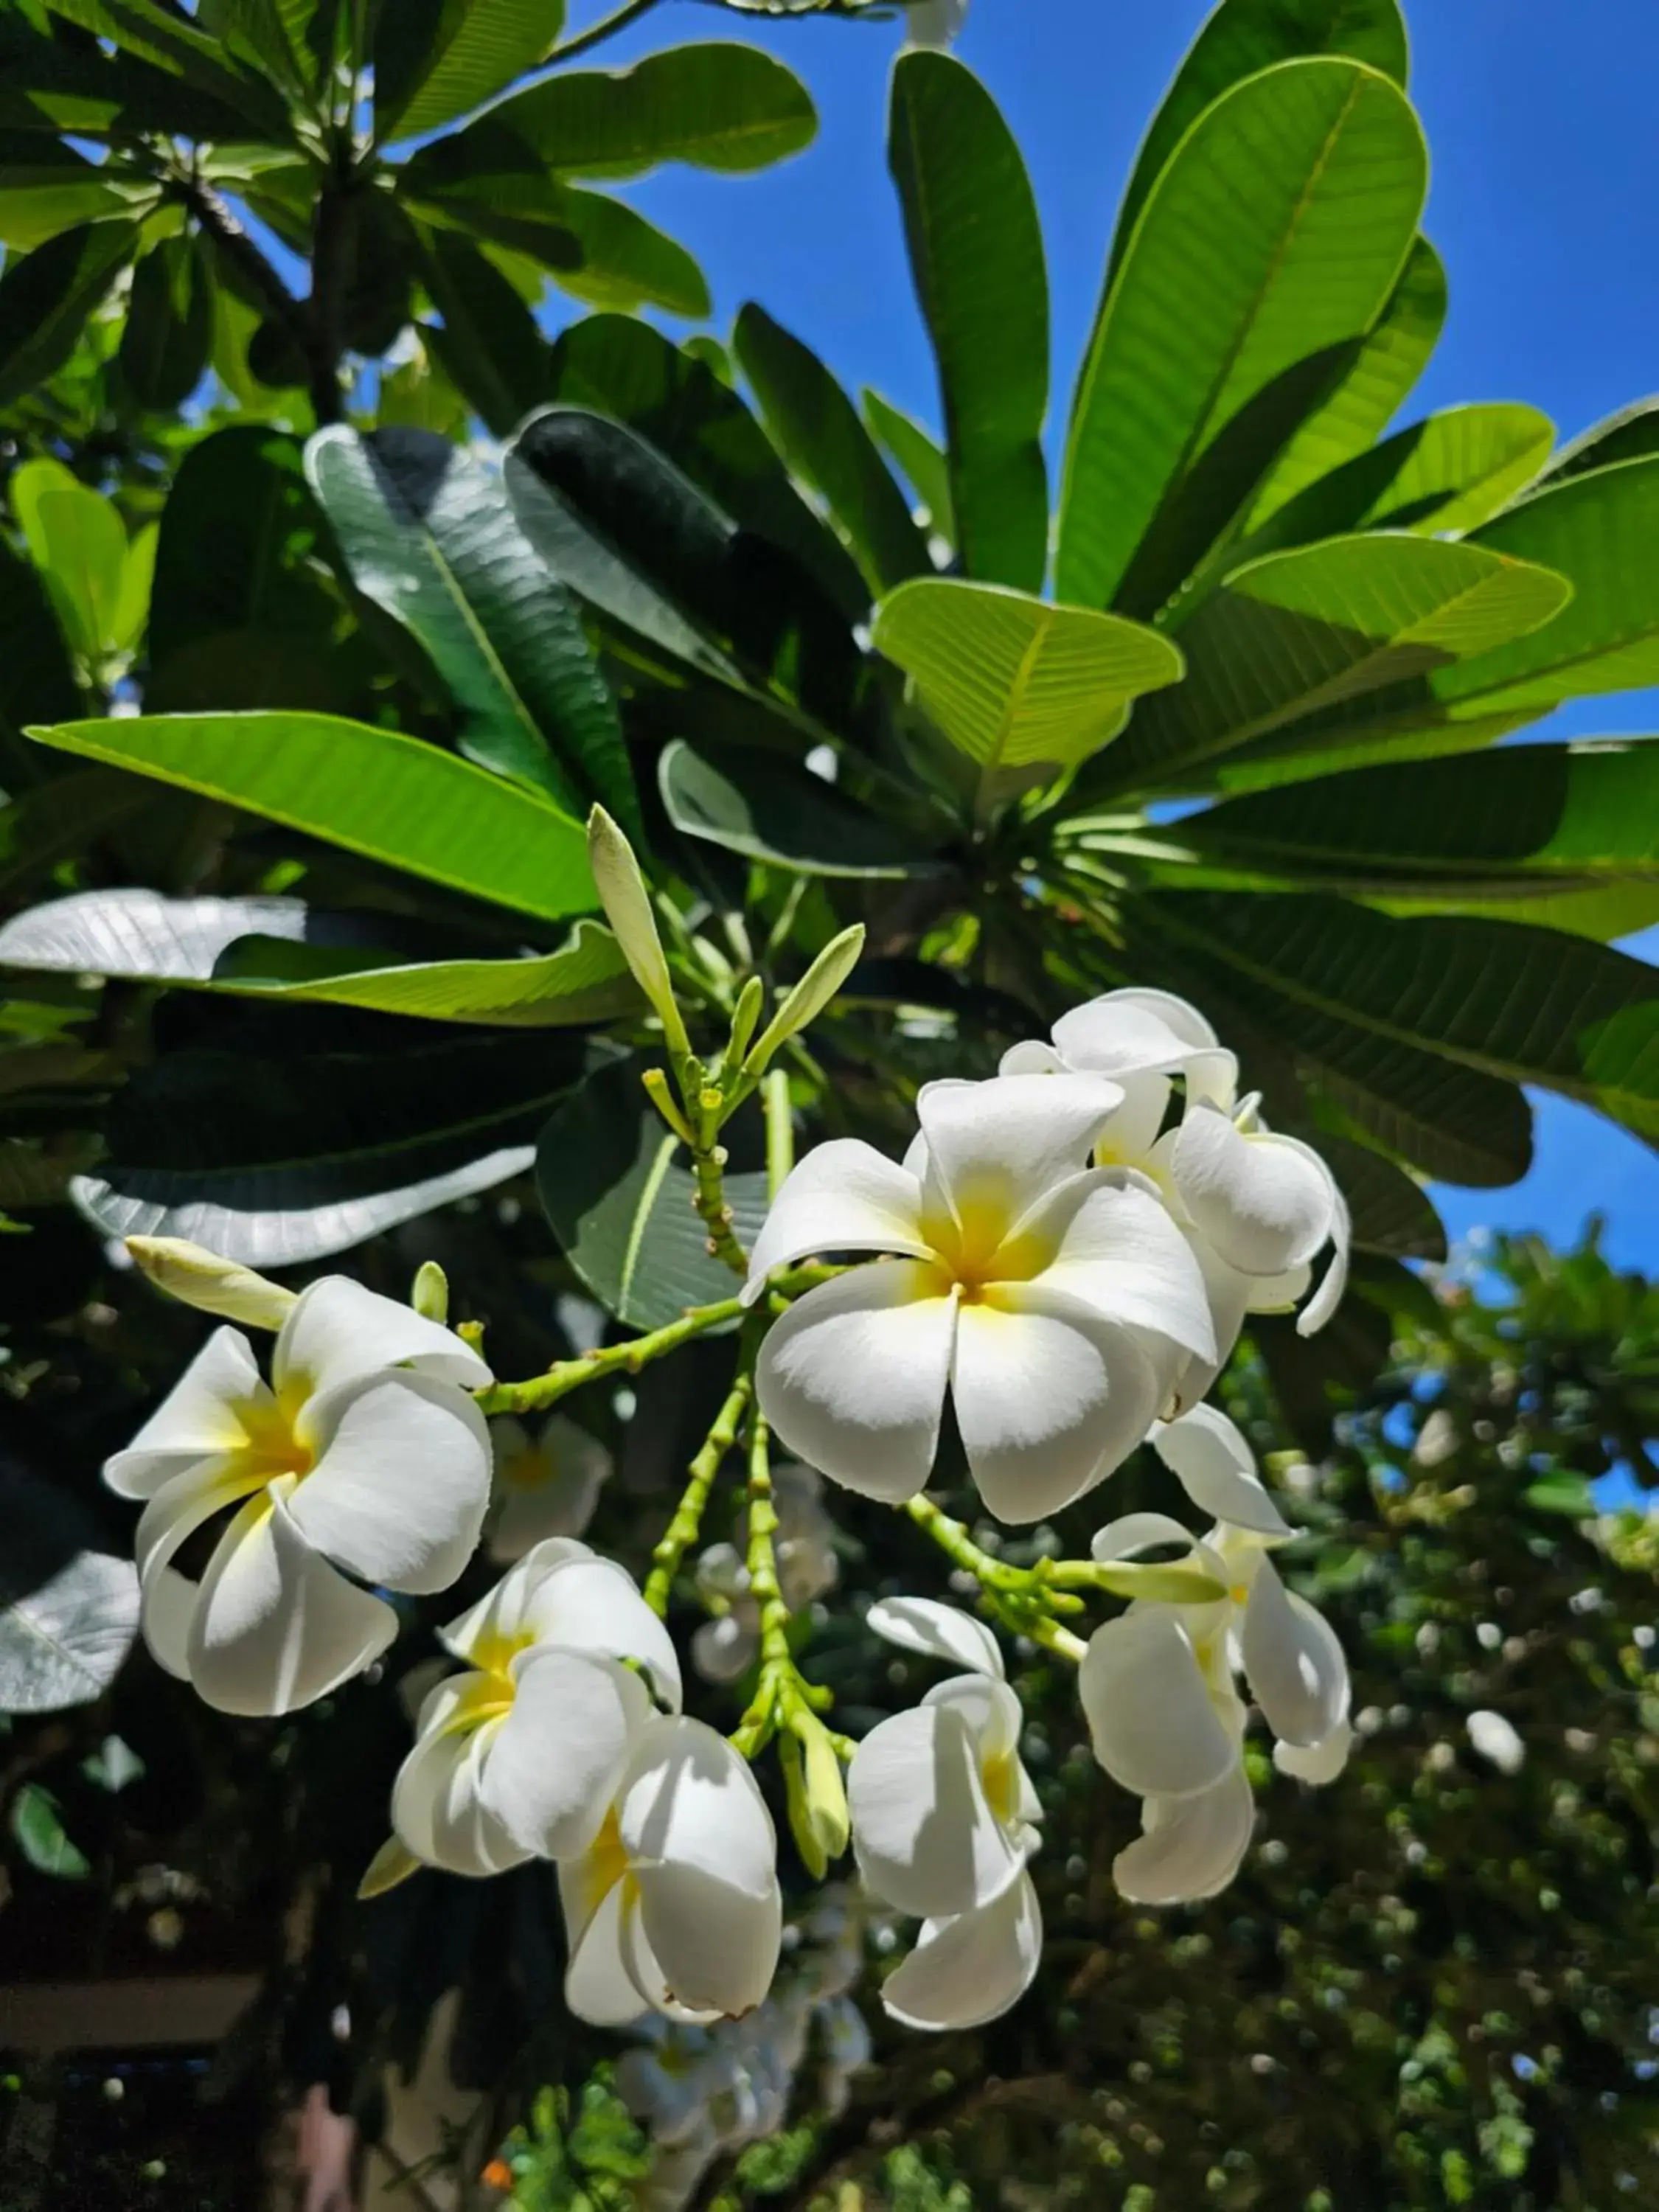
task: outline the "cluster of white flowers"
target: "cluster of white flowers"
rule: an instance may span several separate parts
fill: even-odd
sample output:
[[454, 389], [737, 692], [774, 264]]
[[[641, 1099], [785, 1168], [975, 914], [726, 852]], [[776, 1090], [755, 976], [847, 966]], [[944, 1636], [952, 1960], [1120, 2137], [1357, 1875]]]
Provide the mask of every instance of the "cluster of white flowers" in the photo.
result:
[[[1148, 1439], [1212, 1526], [1200, 1537], [1165, 1514], [1133, 1513], [1103, 1528], [1069, 1586], [1146, 1589], [1084, 1645], [1049, 1620], [1050, 1644], [1079, 1660], [1080, 1697], [1099, 1764], [1144, 1801], [1143, 1833], [1115, 1866], [1125, 1894], [1157, 1905], [1211, 1895], [1233, 1877], [1253, 1830], [1241, 1677], [1275, 1736], [1278, 1766], [1308, 1782], [1340, 1771], [1349, 1746], [1347, 1671], [1330, 1630], [1279, 1578], [1270, 1554], [1291, 1536], [1234, 1425], [1200, 1401], [1251, 1312], [1297, 1307], [1304, 1332], [1328, 1318], [1343, 1289], [1349, 1224], [1332, 1176], [1308, 1146], [1270, 1133], [1207, 1023], [1167, 994], [1120, 990], [1064, 1018], [1048, 1042], [1016, 1046], [994, 1079], [929, 1084], [918, 1098], [919, 1133], [901, 1164], [852, 1139], [823, 1144], [787, 1176], [753, 1249], [744, 1297], [752, 1307], [797, 1262], [870, 1255], [776, 1304], [753, 1366], [755, 1473], [739, 1540], [702, 1552], [696, 1582], [710, 1613], [691, 1650], [705, 1679], [728, 1683], [760, 1662], [758, 1701], [732, 1741], [683, 1712], [680, 1662], [660, 1613], [708, 1491], [687, 1491], [687, 1534], [665, 1535], [649, 1605], [627, 1571], [580, 1541], [610, 1465], [594, 1438], [560, 1414], [536, 1436], [505, 1419], [491, 1437], [475, 1398], [494, 1379], [473, 1344], [432, 1316], [333, 1277], [295, 1294], [193, 1248], [153, 1241], [134, 1251], [162, 1286], [222, 1317], [276, 1332], [268, 1383], [239, 1328], [221, 1327], [106, 1479], [144, 1507], [137, 1535], [146, 1639], [160, 1661], [229, 1713], [288, 1713], [374, 1665], [399, 1625], [386, 1592], [433, 1595], [454, 1583], [483, 1540], [507, 1572], [441, 1636], [459, 1668], [428, 1691], [392, 1800], [400, 1860], [480, 1878], [538, 1856], [556, 1864], [569, 1940], [568, 2004], [602, 2026], [655, 2014], [689, 2029], [755, 2014], [771, 1988], [783, 1924], [775, 1827], [746, 1756], [775, 1729], [788, 1741], [791, 1820], [810, 1864], [852, 1844], [870, 1898], [922, 1926], [881, 1993], [891, 2015], [919, 2028], [969, 2027], [1003, 2012], [1029, 1984], [1041, 1957], [1042, 1917], [1030, 1871], [1043, 1810], [1019, 1756], [1024, 1717], [994, 1635], [969, 1614], [923, 1598], [885, 1598], [867, 1616], [876, 1634], [954, 1671], [854, 1747], [827, 1732], [777, 1631], [835, 1585], [838, 1565], [818, 1474], [892, 1505], [915, 1501], [933, 1472], [948, 1397], [972, 1480], [988, 1512], [1010, 1524], [1040, 1522], [1089, 1492]], [[492, 1391], [495, 1406], [544, 1403], [529, 1384]], [[803, 1462], [767, 1470], [769, 1433]], [[198, 1580], [179, 1569], [211, 1542]]]

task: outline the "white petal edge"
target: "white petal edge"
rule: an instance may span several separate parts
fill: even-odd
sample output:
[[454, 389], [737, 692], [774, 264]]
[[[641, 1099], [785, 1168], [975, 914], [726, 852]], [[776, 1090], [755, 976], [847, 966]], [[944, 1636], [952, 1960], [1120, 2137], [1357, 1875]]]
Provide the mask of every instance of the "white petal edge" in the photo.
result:
[[1141, 1796], [1191, 1795], [1218, 1782], [1237, 1758], [1237, 1744], [1212, 1702], [1189, 1638], [1173, 1607], [1146, 1604], [1106, 1623], [1091, 1636], [1079, 1671], [1079, 1692], [1097, 1759], [1115, 1780]]
[[968, 1717], [956, 1705], [925, 1704], [880, 1723], [858, 1744], [846, 1783], [855, 1855], [866, 1885], [873, 1894], [895, 1910], [923, 1917], [944, 1917], [961, 1912], [1003, 1893], [1024, 1862], [992, 1814], [981, 1779], [979, 1747]]
[[744, 1298], [753, 1304], [773, 1271], [808, 1257], [842, 1251], [925, 1257], [930, 1249], [921, 1227], [921, 1190], [916, 1177], [860, 1139], [831, 1139], [805, 1156], [783, 1182], [752, 1248]]
[[1213, 1519], [1268, 1537], [1288, 1537], [1292, 1533], [1261, 1480], [1255, 1455], [1241, 1431], [1218, 1407], [1201, 1403], [1175, 1421], [1154, 1427], [1150, 1439], [1156, 1452], [1181, 1482], [1192, 1503]]
[[1209, 1790], [1183, 1798], [1148, 1798], [1142, 1808], [1143, 1836], [1120, 1853], [1114, 1862], [1113, 1875], [1119, 1891], [1129, 1902], [1167, 1906], [1210, 1898], [1233, 1881], [1252, 1837], [1255, 1811], [1254, 1796], [1242, 1763]]
[[1000, 1647], [988, 1625], [958, 1608], [930, 1599], [901, 1596], [878, 1600], [870, 1607], [866, 1617], [867, 1627], [890, 1644], [1001, 1680], [1006, 1671]]
[[239, 1330], [225, 1326], [214, 1331], [159, 1407], [143, 1425], [126, 1449], [108, 1459], [103, 1470], [105, 1483], [120, 1496], [145, 1500], [185, 1468], [202, 1460], [228, 1458], [247, 1441], [239, 1407], [246, 1401], [270, 1401], [270, 1395], [260, 1379], [252, 1346]]
[[649, 1695], [640, 1678], [614, 1661], [552, 1648], [531, 1650], [514, 1664], [513, 1703], [495, 1735], [483, 1783], [484, 1801], [518, 1845], [555, 1861], [580, 1856], [594, 1844], [627, 1771], [638, 1738], [653, 1714]]
[[1340, 1640], [1311, 1603], [1287, 1591], [1270, 1560], [1263, 1559], [1255, 1573], [1239, 1634], [1241, 1656], [1252, 1695], [1276, 1736], [1287, 1743], [1305, 1747], [1322, 1741], [1347, 1714], [1350, 1680]]
[[487, 1364], [453, 1331], [344, 1276], [330, 1276], [312, 1283], [301, 1292], [278, 1333], [272, 1365], [273, 1382], [280, 1395], [287, 1384], [302, 1387], [314, 1395], [379, 1370], [403, 1365], [465, 1389], [487, 1388], [493, 1379]]
[[958, 1224], [975, 1213], [1000, 1218], [1010, 1233], [1054, 1185], [1082, 1172], [1101, 1130], [1123, 1100], [1120, 1087], [1097, 1076], [1065, 1073], [1045, 1077], [1000, 1076], [975, 1082], [950, 1079], [925, 1084], [918, 1096], [917, 1114], [932, 1167]]
[[927, 1919], [910, 1954], [881, 1986], [884, 2009], [900, 2024], [922, 2030], [966, 2029], [982, 2025], [1010, 2009], [1030, 1987], [1041, 1961], [1042, 1933], [1040, 1907], [1030, 1875], [1023, 1871], [1000, 1898], [975, 1911], [945, 1920]]

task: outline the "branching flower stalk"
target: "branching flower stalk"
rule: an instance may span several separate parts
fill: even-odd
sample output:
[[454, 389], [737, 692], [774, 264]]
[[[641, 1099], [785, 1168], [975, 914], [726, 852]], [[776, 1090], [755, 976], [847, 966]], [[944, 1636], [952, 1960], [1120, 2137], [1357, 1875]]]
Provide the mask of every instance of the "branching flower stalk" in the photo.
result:
[[659, 1619], [666, 1615], [675, 1576], [687, 1551], [697, 1541], [709, 1495], [725, 1459], [735, 1445], [753, 1394], [752, 1360], [738, 1375], [690, 1468], [688, 1481], [671, 1522], [653, 1549], [652, 1570], [643, 1590], [647, 1603]]

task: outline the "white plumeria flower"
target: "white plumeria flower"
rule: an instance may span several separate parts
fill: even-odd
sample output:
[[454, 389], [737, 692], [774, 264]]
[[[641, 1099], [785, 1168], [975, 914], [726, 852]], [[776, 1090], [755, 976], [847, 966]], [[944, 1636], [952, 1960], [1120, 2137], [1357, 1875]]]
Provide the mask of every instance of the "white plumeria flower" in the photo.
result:
[[574, 1540], [554, 1538], [532, 1549], [487, 1596], [441, 1632], [447, 1647], [467, 1668], [436, 1684], [422, 1704], [416, 1741], [396, 1778], [392, 1803], [393, 1828], [406, 1849], [422, 1862], [470, 1876], [490, 1875], [535, 1856], [586, 1850], [595, 1837], [652, 1702], [645, 1684], [672, 1710], [678, 1711], [682, 1682], [672, 1640], [624, 1570]]
[[1142, 1838], [1119, 1856], [1113, 1870], [1121, 1893], [1134, 1901], [1166, 1905], [1212, 1895], [1232, 1881], [1252, 1833], [1255, 1805], [1241, 1755], [1247, 1711], [1234, 1686], [1239, 1670], [1279, 1741], [1275, 1759], [1282, 1770], [1311, 1782], [1333, 1779], [1347, 1757], [1349, 1689], [1346, 1665], [1334, 1634], [1310, 1604], [1285, 1589], [1267, 1552], [1292, 1535], [1260, 1483], [1248, 1443], [1236, 1427], [1214, 1408], [1205, 1407], [1153, 1432], [1154, 1447], [1200, 1503], [1225, 1505], [1241, 1519], [1220, 1521], [1201, 1542], [1167, 1515], [1143, 1512], [1125, 1516], [1097, 1533], [1091, 1549], [1097, 1560], [1115, 1561], [1165, 1543], [1187, 1547], [1193, 1565], [1224, 1584], [1224, 1596], [1202, 1605], [1140, 1601], [1094, 1633], [1079, 1671], [1079, 1690], [1097, 1758], [1115, 1779], [1145, 1798]]
[[[1346, 1289], [1350, 1229], [1346, 1204], [1326, 1164], [1305, 1143], [1267, 1131], [1256, 1097], [1237, 1099], [1237, 1062], [1199, 1012], [1174, 994], [1142, 988], [1111, 992], [1066, 1014], [1054, 1026], [1052, 1045], [1033, 1042], [1013, 1047], [1001, 1062], [1004, 1074], [1086, 1071], [1106, 1077], [1123, 1088], [1124, 1103], [1097, 1141], [1096, 1161], [1138, 1171], [1154, 1183], [1190, 1241], [1204, 1273], [1217, 1342], [1217, 1361], [1194, 1360], [1178, 1393], [1183, 1407], [1200, 1399], [1230, 1354], [1249, 1312], [1285, 1311], [1299, 1304], [1312, 1282], [1309, 1262], [1328, 1243], [1334, 1255], [1322, 1283], [1298, 1316], [1298, 1333], [1310, 1335], [1330, 1318]], [[1184, 1083], [1184, 1110], [1178, 1128], [1163, 1129], [1176, 1075]]]
[[1029, 1522], [1052, 1514], [1109, 1474], [1144, 1437], [1189, 1360], [1215, 1357], [1207, 1299], [1193, 1253], [1155, 1195], [1118, 1174], [1085, 1167], [1088, 1153], [1122, 1100], [1118, 1086], [1091, 1076], [1056, 1075], [1037, 1084], [1020, 1076], [925, 1085], [917, 1102], [921, 1135], [902, 1166], [855, 1139], [832, 1140], [806, 1156], [784, 1184], [754, 1247], [746, 1297], [758, 1298], [772, 1270], [813, 1255], [855, 1250], [892, 1255], [809, 1290], [771, 1327], [757, 1370], [759, 1401], [775, 1431], [797, 1454], [849, 1489], [896, 1504], [919, 1492], [932, 1469], [948, 1390], [973, 1478], [988, 1510], [1006, 1522]]
[[[773, 1469], [773, 1492], [778, 1522], [775, 1547], [780, 1591], [790, 1613], [798, 1613], [836, 1584], [840, 1565], [833, 1547], [834, 1524], [822, 1504], [822, 1483], [815, 1470], [786, 1462]], [[698, 1591], [717, 1615], [700, 1627], [692, 1638], [692, 1661], [700, 1674], [712, 1683], [726, 1683], [739, 1678], [759, 1655], [760, 1607], [751, 1595], [743, 1553], [747, 1543], [745, 1515], [739, 1525], [739, 1543], [709, 1546], [701, 1556], [697, 1571]]]
[[[593, 1842], [580, 1855], [562, 1859], [558, 1874], [571, 1955], [564, 1993], [572, 2012], [597, 2026], [623, 2026], [651, 2008], [678, 2020], [702, 2022], [747, 2014], [765, 1997], [776, 1966], [782, 1929], [775, 1827], [747, 1763], [720, 1734], [689, 1717], [645, 1718], [634, 1735], [630, 1759], [601, 1814]], [[526, 1668], [526, 1679], [550, 1662], [540, 1655]]]
[[[485, 1363], [453, 1333], [345, 1277], [314, 1282], [289, 1306], [276, 1338], [269, 1385], [261, 1379], [249, 1340], [235, 1328], [219, 1328], [130, 1447], [106, 1462], [104, 1479], [119, 1495], [145, 1501], [136, 1538], [145, 1638], [158, 1661], [222, 1711], [246, 1715], [283, 1714], [316, 1700], [374, 1662], [397, 1635], [396, 1611], [358, 1583], [414, 1594], [441, 1592], [459, 1577], [477, 1545], [488, 1500], [489, 1440], [468, 1392], [491, 1382]], [[171, 1565], [192, 1534], [234, 1508], [198, 1584]]]
[[492, 1425], [496, 1505], [487, 1538], [491, 1559], [510, 1565], [547, 1538], [583, 1536], [594, 1513], [601, 1488], [611, 1472], [611, 1455], [595, 1437], [569, 1418], [555, 1413], [534, 1438], [519, 1421], [503, 1419]]
[[859, 1745], [847, 1777], [854, 1850], [866, 1887], [878, 1899], [923, 1922], [914, 1950], [882, 1986], [882, 2002], [891, 2018], [921, 2029], [968, 2028], [997, 2017], [1018, 2001], [1034, 1977], [1042, 1954], [1042, 1915], [1026, 1863], [1037, 1844], [1041, 1805], [1018, 1755], [1022, 1708], [1006, 1682], [995, 1638], [975, 1619], [930, 1601], [896, 1598], [872, 1607], [868, 1624], [888, 1640], [933, 1656], [967, 1662], [975, 1670], [935, 1685], [918, 1707], [879, 1723]]

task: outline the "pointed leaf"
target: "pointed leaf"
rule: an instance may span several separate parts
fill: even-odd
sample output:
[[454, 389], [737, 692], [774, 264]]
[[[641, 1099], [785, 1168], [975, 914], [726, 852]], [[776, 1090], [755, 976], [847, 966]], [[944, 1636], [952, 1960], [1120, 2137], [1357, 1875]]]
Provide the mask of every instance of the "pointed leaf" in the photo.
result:
[[957, 541], [969, 577], [1039, 591], [1046, 574], [1048, 526], [1046, 467], [1040, 440], [1048, 396], [1048, 301], [1042, 236], [1030, 180], [1017, 145], [991, 96], [969, 70], [942, 52], [913, 51], [902, 54], [892, 76], [889, 159], [901, 199], [912, 274], [939, 372]]
[[908, 479], [927, 514], [928, 527], [954, 548], [956, 533], [947, 460], [944, 452], [921, 426], [872, 389], [866, 388], [862, 395], [863, 410], [870, 429]]
[[[1201, 115], [1155, 185], [1107, 301], [1074, 404], [1061, 507], [1057, 589], [1068, 601], [1103, 606], [1121, 592], [1142, 542], [1226, 428], [1300, 365], [1364, 336], [1392, 294], [1411, 247], [1427, 180], [1422, 132], [1403, 94], [1386, 77], [1351, 60], [1313, 59], [1283, 63], [1235, 86]], [[1284, 441], [1277, 430], [1254, 459], [1258, 479]], [[1208, 536], [1217, 536], [1234, 510], [1203, 516]], [[1161, 576], [1133, 595], [1139, 605], [1165, 588]]]
[[795, 475], [819, 495], [850, 544], [874, 592], [885, 591], [910, 577], [933, 572], [925, 538], [849, 398], [814, 353], [751, 302], [739, 314], [732, 339], [736, 359], [759, 399], [763, 416], [775, 444]]
[[121, 372], [134, 396], [145, 406], [167, 412], [181, 406], [206, 372], [212, 331], [212, 299], [206, 264], [190, 240], [168, 238], [137, 264], [118, 355]]
[[548, 395], [547, 348], [529, 307], [500, 268], [476, 246], [452, 231], [426, 226], [420, 234], [422, 278], [443, 319], [441, 326], [423, 325], [424, 339], [494, 436], [505, 437]]
[[91, 1874], [91, 1863], [69, 1836], [64, 1826], [58, 1799], [42, 1784], [26, 1781], [18, 1790], [10, 1808], [9, 1824], [11, 1833], [26, 1861], [40, 1872], [62, 1880], [86, 1880]]
[[1543, 471], [1534, 489], [1540, 490], [1561, 480], [1596, 469], [1659, 453], [1659, 397], [1635, 401], [1583, 432], [1562, 447], [1549, 466]]
[[12, 475], [8, 492], [31, 557], [42, 575], [70, 643], [90, 662], [113, 650], [127, 556], [127, 535], [114, 503], [78, 480], [62, 464], [49, 459], [22, 463]]
[[[695, 1186], [681, 1147], [646, 1100], [639, 1079], [642, 1062], [629, 1060], [601, 1067], [556, 1109], [543, 1131], [537, 1151], [537, 1186], [551, 1228], [577, 1274], [610, 1313], [630, 1327], [647, 1331], [678, 1318], [688, 1306], [732, 1296], [737, 1279], [706, 1249], [707, 1233], [693, 1206]], [[725, 1184], [738, 1237], [746, 1247], [758, 1231], [769, 1204], [766, 1175], [727, 1170]]]
[[631, 828], [637, 828], [637, 799], [615, 705], [597, 666], [573, 599], [547, 570], [517, 526], [501, 477], [437, 434], [400, 428], [363, 436], [343, 425], [320, 431], [307, 449], [307, 474], [333, 526], [355, 585], [411, 632], [429, 654], [463, 718], [459, 745], [467, 757], [544, 793], [574, 813], [598, 799]]
[[595, 901], [581, 826], [529, 794], [437, 748], [396, 732], [331, 716], [278, 712], [143, 717], [76, 722], [29, 732], [42, 743], [204, 793], [470, 895], [550, 920], [592, 909]]
[[374, 54], [376, 135], [382, 140], [423, 134], [479, 106], [548, 55], [557, 39], [565, 15], [564, 0], [395, 0], [378, 11]]
[[816, 876], [896, 879], [915, 874], [931, 866], [927, 849], [881, 817], [856, 807], [803, 767], [740, 755], [725, 768], [678, 738], [665, 750], [659, 766], [659, 787], [669, 819], [683, 834], [714, 843], [753, 860]]

